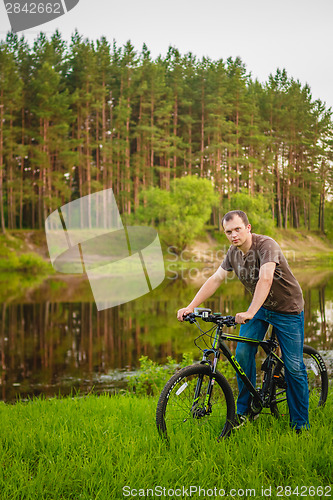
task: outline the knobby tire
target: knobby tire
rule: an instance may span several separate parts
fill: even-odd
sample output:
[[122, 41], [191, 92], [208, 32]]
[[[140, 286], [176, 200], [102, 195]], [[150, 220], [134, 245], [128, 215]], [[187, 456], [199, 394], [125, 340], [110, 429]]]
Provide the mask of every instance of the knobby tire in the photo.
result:
[[[326, 402], [328, 393], [328, 376], [326, 367], [322, 357], [319, 352], [310, 346], [303, 346], [303, 360], [307, 370], [308, 384], [309, 388], [310, 408], [324, 406]], [[274, 416], [279, 417], [281, 413], [288, 411], [286, 403], [282, 404], [286, 401], [286, 393], [284, 377], [284, 366], [278, 363], [273, 372], [273, 382], [272, 401], [270, 410]]]
[[[158, 402], [156, 414], [156, 422], [159, 433], [164, 437], [170, 438], [171, 434], [184, 432], [185, 438], [198, 437], [198, 431], [206, 431], [218, 439], [229, 436], [235, 416], [235, 402], [231, 388], [227, 380], [220, 372], [212, 373], [210, 367], [205, 364], [195, 364], [182, 369], [172, 376], [163, 389]], [[207, 386], [212, 377], [214, 382], [208, 408], [206, 400]], [[197, 400], [194, 405], [194, 397], [197, 381], [202, 377], [201, 389]]]

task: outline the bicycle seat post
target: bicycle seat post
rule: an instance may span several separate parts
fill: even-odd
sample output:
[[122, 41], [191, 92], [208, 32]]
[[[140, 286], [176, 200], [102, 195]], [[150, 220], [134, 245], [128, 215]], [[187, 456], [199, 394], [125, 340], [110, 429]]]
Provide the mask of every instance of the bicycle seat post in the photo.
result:
[[272, 332], [270, 338], [270, 340], [275, 341], [276, 339], [276, 334], [275, 329], [276, 328], [272, 327]]

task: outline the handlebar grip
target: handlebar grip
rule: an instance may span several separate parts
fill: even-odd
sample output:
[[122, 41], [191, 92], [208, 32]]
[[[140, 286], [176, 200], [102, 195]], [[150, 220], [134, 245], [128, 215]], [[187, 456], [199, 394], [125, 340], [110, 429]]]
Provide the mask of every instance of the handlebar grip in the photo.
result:
[[194, 313], [190, 313], [186, 315], [183, 315], [183, 321], [185, 321], [194, 322], [195, 320], [195, 315]]

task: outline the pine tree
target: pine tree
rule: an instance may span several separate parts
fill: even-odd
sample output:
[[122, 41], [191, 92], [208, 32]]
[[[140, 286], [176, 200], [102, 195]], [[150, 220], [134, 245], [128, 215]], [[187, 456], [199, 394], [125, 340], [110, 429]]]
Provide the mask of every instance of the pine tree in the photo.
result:
[[[7, 212], [8, 229], [12, 229], [16, 227], [17, 204], [17, 192], [15, 189], [15, 183], [17, 175], [18, 165], [16, 154], [16, 146], [20, 140], [20, 129], [19, 127], [21, 115], [22, 101], [22, 90], [23, 84], [20, 78], [14, 55], [10, 50], [10, 46], [2, 42], [0, 45], [0, 149], [0, 208], [1, 228], [3, 233], [5, 230], [5, 212]], [[6, 192], [4, 189], [4, 180], [6, 183]], [[7, 205], [5, 208], [5, 201], [7, 201]]]
[[70, 56], [68, 74], [67, 79], [72, 102], [72, 108], [76, 116], [72, 131], [72, 136], [76, 143], [76, 149], [78, 160], [75, 170], [74, 188], [76, 188], [78, 195], [81, 197], [92, 193], [92, 182], [94, 173], [93, 156], [93, 149], [95, 146], [95, 141], [91, 133], [91, 129], [93, 129], [94, 117], [93, 110], [96, 98], [94, 91], [96, 83], [97, 70], [96, 69], [96, 57], [93, 45], [87, 40], [83, 41], [81, 36], [76, 32], [72, 37], [70, 48]]
[[195, 128], [198, 122], [198, 116], [196, 112], [198, 95], [198, 80], [196, 72], [197, 61], [195, 57], [192, 53], [188, 53], [183, 58], [183, 86], [182, 109], [179, 118], [181, 129], [180, 136], [182, 137], [184, 145], [183, 170], [190, 175], [195, 167], [195, 152], [198, 147], [198, 143], [195, 137]]
[[239, 192], [242, 185], [241, 164], [244, 163], [244, 152], [242, 146], [243, 132], [243, 128], [246, 124], [246, 90], [247, 78], [245, 66], [238, 56], [234, 61], [230, 57], [227, 61], [227, 68], [228, 82], [227, 89], [229, 109], [229, 130], [227, 135], [229, 144], [228, 149], [228, 174], [230, 185], [234, 187], [235, 192]]
[[62, 64], [64, 47], [57, 33], [49, 42], [43, 37], [39, 38], [36, 43], [37, 50], [35, 50], [34, 68], [30, 85], [33, 97], [30, 107], [35, 130], [32, 146], [32, 153], [31, 164], [38, 175], [38, 226], [42, 228], [47, 217], [63, 200], [68, 199], [70, 195], [66, 181], [66, 176], [70, 176], [72, 163], [70, 152], [70, 145], [68, 136], [69, 128], [72, 118], [69, 108], [70, 104], [69, 94], [64, 85], [64, 79], [62, 73]]

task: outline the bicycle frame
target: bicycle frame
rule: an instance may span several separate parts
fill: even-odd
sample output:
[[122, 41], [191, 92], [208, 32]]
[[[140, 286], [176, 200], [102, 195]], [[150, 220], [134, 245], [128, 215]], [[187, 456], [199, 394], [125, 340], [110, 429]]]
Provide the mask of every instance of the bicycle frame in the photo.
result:
[[[278, 344], [275, 338], [274, 329], [271, 337], [267, 340], [257, 340], [223, 333], [222, 326], [218, 325], [216, 331], [213, 343], [212, 348], [203, 350], [203, 356], [201, 364], [207, 364], [211, 367], [212, 373], [215, 373], [217, 365], [221, 352], [227, 359], [246, 387], [253, 398], [252, 403], [253, 407], [252, 409], [255, 413], [259, 413], [263, 407], [267, 407], [270, 402], [270, 398], [271, 394], [267, 393], [267, 388], [271, 388], [271, 382], [273, 374], [273, 369], [275, 362], [279, 362], [283, 365], [283, 360], [273, 351], [277, 348]], [[267, 355], [267, 357], [263, 363], [262, 368], [265, 373], [262, 390], [262, 394], [257, 391], [224, 341], [233, 341], [247, 343], [257, 347], [261, 346]], [[205, 401], [205, 411], [209, 413], [209, 402], [214, 382], [213, 378], [211, 378], [207, 389], [207, 393]], [[193, 402], [192, 413], [196, 413], [196, 402], [201, 389], [202, 380], [199, 379], [197, 385]], [[213, 363], [207, 358], [213, 354], [214, 358]]]

